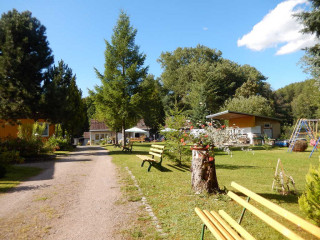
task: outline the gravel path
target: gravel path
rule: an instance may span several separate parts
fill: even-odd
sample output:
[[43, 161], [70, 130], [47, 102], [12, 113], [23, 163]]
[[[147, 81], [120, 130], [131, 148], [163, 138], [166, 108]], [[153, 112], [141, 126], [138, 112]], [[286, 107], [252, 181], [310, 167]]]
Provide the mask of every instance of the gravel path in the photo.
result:
[[54, 162], [33, 163], [27, 165], [41, 167], [45, 169], [41, 174], [25, 182], [17, 187], [9, 193], [0, 195], [0, 239], [103, 239], [121, 239], [121, 235], [118, 234], [120, 230], [125, 229], [131, 217], [135, 215], [139, 209], [139, 203], [124, 202], [121, 195], [116, 168], [111, 161], [111, 157], [107, 155], [107, 151], [98, 147], [80, 147], [73, 153]]

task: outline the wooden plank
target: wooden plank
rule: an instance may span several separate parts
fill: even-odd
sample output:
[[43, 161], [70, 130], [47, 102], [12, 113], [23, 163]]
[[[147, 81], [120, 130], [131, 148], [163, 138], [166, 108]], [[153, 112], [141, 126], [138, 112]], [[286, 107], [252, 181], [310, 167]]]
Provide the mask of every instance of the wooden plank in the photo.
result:
[[224, 211], [223, 210], [219, 210], [219, 214], [228, 222], [230, 226], [234, 228], [237, 232], [239, 232], [242, 237], [247, 240], [255, 240], [255, 238], [249, 233], [233, 219]]
[[150, 148], [150, 151], [153, 152], [157, 152], [162, 154], [163, 152], [163, 150], [154, 148]]
[[162, 156], [162, 154], [157, 153], [153, 152], [149, 152], [149, 154], [156, 156], [161, 158]]
[[154, 160], [155, 162], [155, 160], [148, 156], [144, 155], [135, 155], [138, 157], [143, 160]]
[[163, 149], [166, 147], [162, 145], [151, 145], [151, 147]]
[[242, 239], [236, 231], [230, 227], [230, 225], [223, 220], [220, 216], [219, 214], [214, 211], [210, 211], [210, 212], [219, 222], [232, 236], [234, 239], [238, 240], [242, 240]]
[[289, 239], [295, 240], [296, 239], [301, 240], [304, 238], [302, 238], [298, 235], [287, 228], [283, 225], [278, 222], [266, 214], [249, 203], [241, 198], [237, 195], [230, 191], [229, 191], [227, 195], [244, 207], [255, 215], [259, 218], [278, 231], [282, 234]]
[[226, 239], [215, 226], [203, 212], [199, 208], [195, 208], [195, 211], [200, 218], [207, 227], [211, 232], [217, 240], [226, 240]]
[[204, 213], [210, 220], [220, 232], [227, 240], [234, 240], [234, 239], [230, 233], [224, 228], [220, 222], [216, 219], [214, 215], [213, 215], [209, 212], [207, 210], [203, 210]]
[[305, 220], [290, 212], [277, 205], [253, 192], [238, 184], [232, 181], [231, 186], [253, 199], [262, 205], [288, 220], [310, 233], [319, 238], [320, 238], [320, 228], [312, 224]]

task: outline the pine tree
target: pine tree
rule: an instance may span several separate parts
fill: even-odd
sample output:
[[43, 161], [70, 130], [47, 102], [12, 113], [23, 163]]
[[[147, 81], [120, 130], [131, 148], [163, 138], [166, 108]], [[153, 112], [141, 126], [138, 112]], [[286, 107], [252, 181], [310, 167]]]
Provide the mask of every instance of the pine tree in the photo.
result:
[[306, 189], [299, 199], [299, 203], [300, 209], [304, 211], [310, 219], [312, 219], [319, 227], [320, 225], [320, 164], [318, 169], [316, 169], [311, 167], [306, 177]]
[[132, 27], [128, 16], [122, 11], [115, 27], [114, 26], [113, 35], [110, 43], [106, 40], [105, 63], [105, 70], [103, 75], [96, 68], [95, 70], [98, 77], [101, 81], [102, 85], [95, 88], [96, 92], [96, 97], [97, 116], [100, 116], [100, 119], [105, 120], [108, 126], [117, 131], [121, 125], [123, 139], [125, 135], [125, 129], [130, 123], [135, 121], [138, 113], [136, 110], [137, 106], [136, 107], [137, 102], [133, 100], [133, 96], [138, 93], [140, 83], [147, 72], [147, 67], [143, 67], [146, 55], [139, 53], [139, 48], [135, 43], [135, 39], [137, 30]]
[[5, 119], [30, 118], [38, 119], [39, 115], [39, 110], [42, 87], [41, 88], [44, 78], [44, 72], [53, 62], [52, 52], [50, 48], [45, 33], [46, 29], [36, 18], [32, 17], [31, 12], [27, 11], [20, 13], [14, 9], [2, 15], [0, 21], [0, 118]]

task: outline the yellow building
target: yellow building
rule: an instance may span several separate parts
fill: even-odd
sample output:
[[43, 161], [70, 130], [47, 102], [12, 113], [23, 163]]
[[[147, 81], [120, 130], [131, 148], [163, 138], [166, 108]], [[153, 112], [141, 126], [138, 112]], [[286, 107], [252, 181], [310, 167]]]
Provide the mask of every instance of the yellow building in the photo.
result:
[[275, 139], [279, 138], [281, 133], [280, 130], [280, 124], [281, 120], [276, 118], [261, 116], [251, 114], [236, 112], [228, 110], [214, 114], [205, 117], [209, 119], [222, 120], [229, 120], [229, 127], [233, 127], [237, 128], [250, 139], [250, 143], [253, 144], [255, 138], [266, 136], [271, 139]]
[[[18, 126], [20, 125], [27, 124], [31, 124], [35, 123], [35, 121], [32, 119], [20, 119], [19, 118], [18, 123], [12, 124], [8, 121], [4, 120], [0, 120], [0, 139], [3, 138], [17, 138], [18, 130]], [[40, 123], [46, 124], [46, 128], [42, 136], [45, 139], [50, 137], [51, 136], [55, 133], [55, 128], [54, 124], [51, 124], [47, 122], [43, 119], [40, 119], [36, 122]]]

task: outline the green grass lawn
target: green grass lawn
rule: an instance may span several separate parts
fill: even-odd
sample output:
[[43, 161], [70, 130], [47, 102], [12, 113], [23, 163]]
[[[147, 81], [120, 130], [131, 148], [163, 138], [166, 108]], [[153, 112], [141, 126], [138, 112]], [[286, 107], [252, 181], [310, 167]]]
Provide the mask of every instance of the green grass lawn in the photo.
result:
[[21, 183], [21, 181], [25, 180], [40, 173], [43, 170], [39, 168], [30, 167], [14, 166], [8, 166], [6, 167], [7, 171], [5, 177], [0, 179], [0, 193], [3, 193], [8, 191], [16, 186]]
[[[125, 166], [129, 168], [137, 179], [138, 183], [166, 233], [168, 234], [167, 239], [195, 239], [200, 238], [201, 227], [202, 223], [199, 217], [195, 214], [194, 209], [196, 207], [209, 210], [224, 210], [236, 219], [240, 216], [242, 208], [237, 204], [229, 199], [226, 195], [195, 195], [191, 189], [190, 161], [182, 166], [178, 166], [173, 162], [164, 159], [162, 170], [152, 167], [150, 172], [147, 172], [147, 163], [144, 167], [140, 167], [141, 160], [134, 155], [139, 154], [147, 154], [150, 144], [143, 144], [135, 143], [133, 149], [133, 153], [125, 153], [111, 146], [107, 146], [114, 163], [120, 167], [121, 175], [126, 176]], [[239, 150], [233, 152], [232, 157], [223, 152], [216, 152], [216, 162], [217, 174], [220, 188], [226, 188], [231, 190], [230, 183], [234, 181], [272, 201], [284, 208], [300, 216], [305, 217], [303, 213], [299, 210], [297, 195], [291, 195], [283, 196], [275, 192], [271, 188], [278, 158], [280, 158], [287, 174], [291, 175], [294, 179], [299, 196], [304, 189], [305, 183], [305, 176], [309, 169], [310, 165], [318, 166], [319, 162], [319, 152], [314, 153], [311, 159], [308, 158], [311, 150], [301, 153], [287, 153], [285, 148], [280, 148], [267, 151], [265, 150], [254, 150], [254, 153]], [[242, 225], [258, 239], [283, 239], [283, 237], [254, 216], [247, 212], [242, 223]], [[313, 238], [298, 230], [298, 233], [308, 239]], [[149, 232], [143, 239], [153, 239]], [[206, 235], [206, 239], [214, 239], [209, 232]], [[292, 226], [284, 220], [278, 219], [281, 222], [288, 226]], [[276, 218], [273, 213], [267, 212], [272, 216]], [[254, 201], [250, 202], [255, 205]]]

